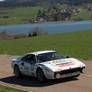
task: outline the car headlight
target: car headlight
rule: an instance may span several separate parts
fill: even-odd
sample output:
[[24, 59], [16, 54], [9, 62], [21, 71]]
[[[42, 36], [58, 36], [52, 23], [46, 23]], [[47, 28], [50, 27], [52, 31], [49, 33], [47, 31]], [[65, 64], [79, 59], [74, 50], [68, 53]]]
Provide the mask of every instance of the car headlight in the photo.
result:
[[84, 73], [86, 72], [85, 68], [83, 68], [81, 72]]

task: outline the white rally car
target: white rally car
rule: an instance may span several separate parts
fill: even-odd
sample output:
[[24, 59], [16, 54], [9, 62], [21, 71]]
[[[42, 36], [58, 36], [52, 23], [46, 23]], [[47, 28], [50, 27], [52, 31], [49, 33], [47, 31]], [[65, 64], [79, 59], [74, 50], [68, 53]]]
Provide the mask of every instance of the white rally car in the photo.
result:
[[27, 54], [16, 59], [13, 59], [11, 63], [12, 68], [13, 68], [15, 76], [18, 77], [22, 77], [20, 76], [25, 75], [30, 76], [37, 77], [39, 81], [44, 81], [46, 79], [56, 79], [68, 77], [78, 77], [82, 72], [83, 74], [83, 72], [85, 68], [85, 64], [78, 60], [74, 58], [65, 57], [57, 52], [56, 51], [52, 51], [53, 50], [49, 51], [40, 51]]

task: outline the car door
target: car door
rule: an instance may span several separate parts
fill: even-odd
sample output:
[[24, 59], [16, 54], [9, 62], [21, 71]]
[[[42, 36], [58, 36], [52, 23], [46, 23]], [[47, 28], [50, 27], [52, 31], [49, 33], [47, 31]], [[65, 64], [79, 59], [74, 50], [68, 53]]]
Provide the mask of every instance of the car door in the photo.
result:
[[21, 65], [22, 66], [22, 70], [23, 74], [30, 76], [34, 76], [35, 70], [35, 66], [36, 62], [35, 55], [29, 54], [30, 55], [25, 55], [27, 56], [23, 57]]

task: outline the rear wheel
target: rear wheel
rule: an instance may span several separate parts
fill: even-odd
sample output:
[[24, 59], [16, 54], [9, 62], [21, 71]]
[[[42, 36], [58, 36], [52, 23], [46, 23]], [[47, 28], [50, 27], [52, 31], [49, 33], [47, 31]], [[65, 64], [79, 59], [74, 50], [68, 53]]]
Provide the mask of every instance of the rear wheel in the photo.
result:
[[22, 76], [22, 75], [18, 66], [16, 64], [14, 67], [14, 73], [16, 78], [18, 78]]
[[46, 78], [43, 71], [41, 71], [43, 70], [39, 68], [37, 71], [37, 77], [40, 82], [42, 82], [46, 80]]

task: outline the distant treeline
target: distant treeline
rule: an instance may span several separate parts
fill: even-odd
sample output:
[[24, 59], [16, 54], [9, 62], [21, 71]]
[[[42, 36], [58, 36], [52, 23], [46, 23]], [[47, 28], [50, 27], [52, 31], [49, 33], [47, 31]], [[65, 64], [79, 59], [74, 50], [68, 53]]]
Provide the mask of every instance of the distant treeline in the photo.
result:
[[57, 4], [61, 4], [62, 6], [62, 4], [73, 5], [84, 5], [88, 3], [92, 3], [92, 0], [6, 0], [2, 2], [0, 2], [0, 6], [1, 8], [4, 7], [13, 7], [11, 8], [16, 7], [25, 7], [38, 6], [48, 6], [46, 7], [50, 6], [49, 7], [53, 6]]

